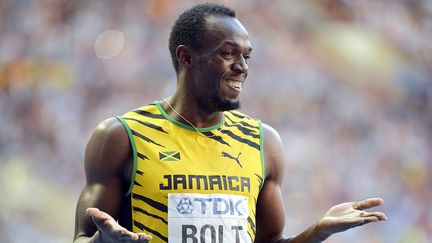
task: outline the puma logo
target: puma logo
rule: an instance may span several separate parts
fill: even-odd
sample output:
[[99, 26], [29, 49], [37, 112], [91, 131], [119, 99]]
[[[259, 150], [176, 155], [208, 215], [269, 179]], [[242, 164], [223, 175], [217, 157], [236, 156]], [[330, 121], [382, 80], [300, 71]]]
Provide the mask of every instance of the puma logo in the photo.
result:
[[240, 152], [237, 157], [233, 157], [233, 156], [225, 152], [222, 152], [221, 155], [223, 157], [225, 157], [236, 161], [242, 169], [242, 166], [240, 162], [239, 158], [242, 153]]

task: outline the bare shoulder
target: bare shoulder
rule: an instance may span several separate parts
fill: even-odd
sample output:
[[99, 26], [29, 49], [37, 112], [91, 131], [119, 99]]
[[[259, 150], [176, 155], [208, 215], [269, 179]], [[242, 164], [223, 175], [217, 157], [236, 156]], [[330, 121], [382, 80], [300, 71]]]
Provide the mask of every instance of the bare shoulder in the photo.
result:
[[97, 180], [99, 176], [109, 176], [113, 174], [118, 174], [122, 169], [125, 163], [132, 155], [132, 153], [128, 135], [126, 130], [122, 123], [116, 118], [110, 118], [99, 123], [93, 132], [86, 147], [85, 156], [85, 168], [88, 180], [96, 179]]
[[271, 145], [281, 144], [282, 142], [279, 134], [274, 128], [267, 124], [263, 123], [262, 124], [264, 136], [264, 143]]
[[263, 135], [264, 155], [266, 174], [267, 179], [273, 179], [279, 183], [281, 183], [283, 176], [284, 158], [282, 141], [280, 136], [278, 132], [272, 127], [268, 125], [263, 123]]
[[112, 136], [119, 137], [124, 136], [127, 140], [127, 133], [123, 125], [117, 118], [113, 117], [105, 120], [99, 123], [94, 130], [93, 135]]

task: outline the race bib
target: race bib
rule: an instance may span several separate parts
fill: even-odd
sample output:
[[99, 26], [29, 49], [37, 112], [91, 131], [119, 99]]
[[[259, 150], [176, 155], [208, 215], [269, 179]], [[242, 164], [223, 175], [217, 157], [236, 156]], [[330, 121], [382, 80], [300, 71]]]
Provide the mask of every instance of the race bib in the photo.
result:
[[250, 243], [251, 240], [247, 232], [248, 202], [248, 198], [243, 196], [224, 194], [206, 194], [184, 193], [168, 193], [168, 242], [176, 242], [189, 243]]

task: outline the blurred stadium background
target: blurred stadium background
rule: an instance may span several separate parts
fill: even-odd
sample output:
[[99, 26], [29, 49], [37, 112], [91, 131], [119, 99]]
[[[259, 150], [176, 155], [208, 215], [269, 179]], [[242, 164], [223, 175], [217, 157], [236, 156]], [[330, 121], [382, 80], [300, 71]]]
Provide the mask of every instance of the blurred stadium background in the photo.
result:
[[[330, 206], [342, 202], [378, 196], [384, 198], [386, 204], [378, 209], [388, 214], [389, 220], [333, 236], [327, 242], [401, 242], [405, 243], [432, 242], [432, 1], [412, 0], [320, 0], [236, 1], [219, 1], [233, 7], [251, 35], [254, 48], [249, 77], [242, 95], [243, 111], [261, 119], [276, 128], [282, 136], [287, 159], [286, 178], [283, 189], [287, 221], [285, 235], [293, 235], [317, 220]], [[71, 242], [74, 229], [74, 212], [77, 199], [84, 182], [83, 159], [84, 148], [92, 130], [99, 121], [168, 95], [175, 88], [175, 78], [167, 46], [169, 30], [178, 14], [198, 1], [174, 1], [164, 0], [130, 1], [0, 0], [0, 242], [39, 242], [44, 243]]]

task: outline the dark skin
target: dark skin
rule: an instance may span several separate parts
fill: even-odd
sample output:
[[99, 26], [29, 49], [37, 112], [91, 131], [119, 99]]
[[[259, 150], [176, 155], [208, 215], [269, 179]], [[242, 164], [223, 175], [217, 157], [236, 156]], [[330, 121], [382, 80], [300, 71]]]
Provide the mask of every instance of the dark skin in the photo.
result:
[[[216, 95], [221, 101], [234, 104], [238, 101], [241, 88], [248, 72], [247, 62], [252, 50], [247, 31], [236, 18], [224, 17], [207, 17], [207, 31], [202, 39], [205, 44], [199, 51], [181, 44], [176, 51], [180, 66], [177, 75], [178, 84], [175, 93], [169, 99], [170, 104], [179, 113], [196, 127], [210, 127], [220, 122], [223, 116], [221, 111], [214, 110], [209, 97]], [[115, 221], [122, 217], [126, 198], [124, 196], [131, 182], [132, 168], [132, 152], [126, 131], [121, 123], [114, 117], [100, 123], [94, 131], [86, 148], [85, 159], [86, 182], [79, 199], [76, 212], [76, 224], [74, 242], [149, 242], [151, 237], [143, 233], [130, 232]], [[257, 200], [257, 229], [255, 242], [322, 242], [332, 234], [372, 222], [386, 220], [386, 214], [379, 212], [366, 212], [362, 210], [381, 205], [384, 201], [379, 198], [373, 198], [358, 202], [348, 202], [334, 206], [316, 223], [298, 235], [288, 239], [282, 239], [285, 218], [281, 189], [284, 167], [284, 158], [281, 139], [275, 129], [263, 124], [265, 167], [266, 175], [265, 182]], [[188, 122], [174, 113], [165, 102], [164, 108], [170, 115], [179, 121], [188, 124]]]

